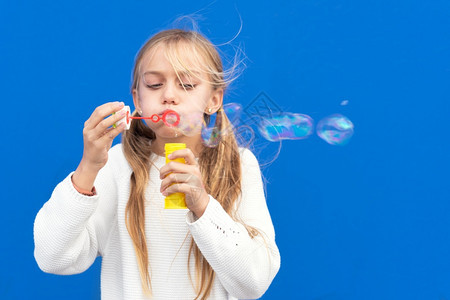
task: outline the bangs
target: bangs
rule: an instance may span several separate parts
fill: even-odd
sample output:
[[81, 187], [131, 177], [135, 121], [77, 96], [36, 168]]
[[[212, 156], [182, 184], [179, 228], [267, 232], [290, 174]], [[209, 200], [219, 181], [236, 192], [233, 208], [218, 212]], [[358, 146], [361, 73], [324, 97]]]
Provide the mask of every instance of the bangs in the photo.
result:
[[172, 66], [178, 77], [182, 75], [187, 75], [185, 76], [196, 78], [200, 80], [210, 82], [208, 79], [210, 73], [206, 67], [205, 59], [203, 57], [199, 52], [194, 45], [179, 40], [174, 42], [173, 40], [166, 42], [164, 54], [166, 58]]
[[221, 69], [221, 62], [217, 66], [217, 61], [211, 58], [206, 49], [203, 49], [202, 41], [197, 37], [193, 37], [196, 39], [197, 43], [190, 42], [179, 39], [174, 39], [168, 40], [165, 44], [165, 50], [164, 52], [165, 56], [172, 66], [180, 81], [182, 81], [180, 77], [195, 78], [201, 81], [212, 85], [214, 89], [220, 87], [226, 87], [223, 78], [223, 73]]

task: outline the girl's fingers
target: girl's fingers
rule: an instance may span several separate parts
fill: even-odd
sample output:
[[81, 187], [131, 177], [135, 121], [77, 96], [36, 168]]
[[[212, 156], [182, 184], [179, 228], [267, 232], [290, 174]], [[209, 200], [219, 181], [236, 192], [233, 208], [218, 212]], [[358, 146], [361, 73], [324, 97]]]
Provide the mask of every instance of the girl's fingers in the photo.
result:
[[[92, 131], [93, 131], [93, 135], [100, 137], [102, 137], [107, 130], [111, 128], [112, 125], [116, 123], [122, 119], [126, 116], [126, 111], [120, 111], [120, 112], [110, 116], [102, 120]], [[124, 124], [125, 123], [121, 123], [121, 125]]]
[[[185, 164], [174, 161], [170, 162], [162, 167], [160, 170], [160, 177], [162, 180], [160, 189], [161, 193], [165, 196], [178, 192], [184, 193], [186, 196], [186, 203], [191, 210], [195, 206], [197, 201], [199, 200], [208, 198], [202, 181], [202, 177], [196, 158], [190, 149], [187, 148], [175, 151], [169, 156], [169, 159], [184, 158], [187, 164]], [[198, 202], [205, 202], [206, 200]]]
[[199, 187], [189, 185], [185, 183], [181, 183], [172, 185], [166, 189], [163, 193], [164, 197], [174, 193], [184, 193], [185, 195], [186, 204], [190, 210], [194, 210], [197, 208], [203, 207], [203, 212], [207, 204], [209, 199], [208, 195], [204, 189]]
[[171, 184], [190, 183], [192, 183], [190, 185], [194, 186], [198, 184], [198, 180], [199, 181], [197, 177], [191, 174], [189, 174], [183, 173], [185, 174], [170, 173], [161, 183], [160, 193], [161, 192], [162, 192], [168, 188]]
[[185, 193], [183, 194], [189, 193], [189, 192], [192, 187], [187, 184], [183, 183], [177, 183], [170, 186], [166, 189], [162, 191], [163, 195], [166, 196], [170, 195], [171, 194], [180, 192], [181, 193]]
[[196, 172], [200, 173], [198, 166], [198, 163], [192, 151], [188, 148], [184, 149], [176, 150], [167, 157], [171, 160], [178, 158], [184, 158], [185, 164], [174, 161], [170, 162], [163, 166], [160, 170], [160, 178], [162, 179], [167, 176], [167, 174], [174, 172], [177, 173], [192, 173], [192, 167], [196, 167]]
[[160, 172], [160, 179], [164, 179], [167, 176], [172, 173], [181, 173], [194, 174], [198, 176], [200, 175], [200, 171], [197, 165], [195, 166], [182, 163], [174, 161], [172, 161], [161, 167]]
[[115, 128], [108, 128], [104, 133], [102, 137], [99, 139], [108, 143], [112, 142], [121, 132], [123, 132], [126, 126], [125, 123], [121, 123]]
[[190, 184], [184, 183], [177, 183], [170, 186], [162, 192], [164, 196], [167, 196], [174, 193], [183, 193], [190, 198], [197, 197], [203, 193], [203, 189], [199, 187], [188, 185]]
[[109, 102], [97, 107], [91, 115], [89, 119], [85, 122], [85, 128], [89, 130], [90, 129], [94, 129], [103, 119], [111, 114], [120, 110], [124, 107], [124, 103], [122, 102]]
[[196, 159], [193, 153], [189, 148], [187, 148], [183, 149], [177, 150], [170, 154], [168, 158], [172, 160], [178, 158], [184, 158], [186, 162], [186, 164], [191, 165], [196, 165], [198, 164]]

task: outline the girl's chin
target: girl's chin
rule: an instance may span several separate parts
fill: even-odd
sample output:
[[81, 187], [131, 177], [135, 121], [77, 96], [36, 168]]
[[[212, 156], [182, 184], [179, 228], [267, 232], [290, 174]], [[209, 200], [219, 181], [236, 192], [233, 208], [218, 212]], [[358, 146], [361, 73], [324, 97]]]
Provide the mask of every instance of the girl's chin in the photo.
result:
[[182, 131], [176, 128], [172, 128], [168, 127], [164, 126], [166, 127], [154, 128], [151, 129], [154, 131], [157, 138], [167, 139], [171, 139], [180, 138], [185, 136]]
[[167, 128], [160, 128], [156, 130], [154, 130], [156, 136], [164, 139], [171, 138], [181, 137], [182, 135], [180, 131], [179, 133], [179, 130]]
[[154, 132], [156, 136], [165, 139], [185, 137], [191, 137], [201, 135], [202, 128], [201, 124], [197, 124], [188, 126], [182, 124], [177, 127], [169, 127], [164, 124], [148, 124], [149, 126]]
[[179, 134], [174, 134], [170, 135], [156, 135], [156, 138], [158, 138], [166, 140], [173, 139], [173, 140], [183, 138], [181, 137], [185, 137], [183, 135]]

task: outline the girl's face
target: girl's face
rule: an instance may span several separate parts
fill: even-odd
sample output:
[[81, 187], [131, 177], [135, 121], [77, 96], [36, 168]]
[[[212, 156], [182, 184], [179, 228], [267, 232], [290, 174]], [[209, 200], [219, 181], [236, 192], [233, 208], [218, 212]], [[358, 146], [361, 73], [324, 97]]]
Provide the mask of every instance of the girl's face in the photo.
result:
[[[155, 123], [150, 120], [146, 120], [147, 125], [154, 131], [157, 137], [166, 138], [172, 138], [183, 135], [188, 136], [195, 136], [201, 133], [201, 127], [204, 113], [212, 114], [221, 106], [223, 94], [223, 90], [219, 89], [213, 89], [207, 74], [197, 73], [197, 76], [191, 76], [182, 72], [178, 72], [179, 78], [173, 67], [164, 54], [165, 48], [163, 45], [159, 45], [144, 55], [140, 69], [140, 76], [138, 84], [138, 88], [133, 91], [133, 98], [135, 107], [138, 111], [142, 110], [143, 117], [149, 117], [155, 114], [162, 116], [167, 109], [173, 110], [180, 115], [180, 125], [175, 127], [170, 127], [166, 125], [161, 121]], [[187, 52], [183, 58], [183, 63], [190, 64], [189, 55]], [[190, 69], [199, 69], [192, 65], [186, 66]], [[211, 113], [207, 110], [212, 107]]]

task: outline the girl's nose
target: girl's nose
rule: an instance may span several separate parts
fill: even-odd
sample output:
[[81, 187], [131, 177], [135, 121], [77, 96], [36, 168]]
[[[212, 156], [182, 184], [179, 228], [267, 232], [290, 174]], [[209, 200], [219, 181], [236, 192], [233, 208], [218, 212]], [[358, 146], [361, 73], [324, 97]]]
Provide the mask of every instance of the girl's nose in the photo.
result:
[[164, 97], [163, 100], [163, 104], [176, 104], [176, 102], [174, 98], [168, 98]]
[[177, 99], [174, 86], [168, 84], [168, 85], [165, 86], [164, 92], [162, 96], [163, 104], [177, 104]]

